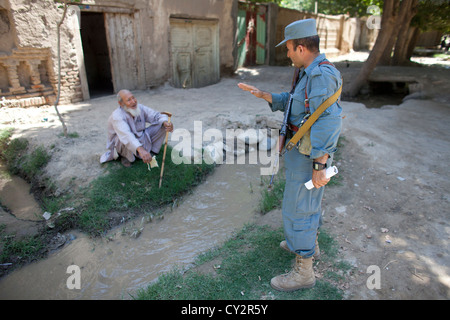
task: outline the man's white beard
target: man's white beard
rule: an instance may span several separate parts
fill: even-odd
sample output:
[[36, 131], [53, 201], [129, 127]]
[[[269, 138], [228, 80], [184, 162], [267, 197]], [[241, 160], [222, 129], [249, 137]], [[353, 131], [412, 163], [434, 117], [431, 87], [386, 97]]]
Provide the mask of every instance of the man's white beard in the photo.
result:
[[123, 106], [124, 110], [130, 114], [131, 116], [135, 118], [136, 117], [140, 115], [140, 108], [138, 104], [135, 109], [129, 108], [128, 108], [125, 106]]

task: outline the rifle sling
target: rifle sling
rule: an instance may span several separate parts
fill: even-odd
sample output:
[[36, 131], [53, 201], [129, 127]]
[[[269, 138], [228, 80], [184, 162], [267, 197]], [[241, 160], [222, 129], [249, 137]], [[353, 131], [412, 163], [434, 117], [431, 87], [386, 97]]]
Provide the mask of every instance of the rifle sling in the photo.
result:
[[331, 96], [318, 107], [315, 111], [308, 119], [299, 129], [296, 133], [290, 140], [286, 146], [286, 148], [289, 152], [297, 144], [306, 132], [310, 129], [313, 124], [326, 109], [338, 100], [342, 90], [342, 83], [340, 88]]

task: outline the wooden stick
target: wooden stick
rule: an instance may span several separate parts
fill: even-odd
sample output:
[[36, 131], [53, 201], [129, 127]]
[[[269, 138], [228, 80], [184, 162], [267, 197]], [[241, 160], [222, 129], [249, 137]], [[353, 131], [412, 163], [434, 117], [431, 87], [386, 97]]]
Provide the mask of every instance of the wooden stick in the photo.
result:
[[[170, 132], [166, 131], [165, 142], [163, 156], [162, 164], [161, 169], [160, 179], [159, 184], [159, 188], [161, 188], [162, 180], [163, 176], [164, 166], [166, 154], [168, 139], [168, 135], [169, 133]], [[164, 114], [168, 116], [168, 123], [170, 123], [171, 118], [172, 114], [168, 112], [161, 112], [161, 114]]]

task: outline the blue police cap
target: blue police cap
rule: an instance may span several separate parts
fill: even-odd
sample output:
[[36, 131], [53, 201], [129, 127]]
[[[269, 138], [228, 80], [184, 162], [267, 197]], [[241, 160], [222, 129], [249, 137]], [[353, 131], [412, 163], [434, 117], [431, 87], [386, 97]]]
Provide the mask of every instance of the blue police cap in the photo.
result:
[[302, 20], [298, 20], [286, 26], [284, 34], [286, 38], [275, 47], [277, 47], [285, 43], [289, 40], [295, 39], [299, 39], [303, 38], [317, 35], [316, 23], [315, 19], [306, 19]]

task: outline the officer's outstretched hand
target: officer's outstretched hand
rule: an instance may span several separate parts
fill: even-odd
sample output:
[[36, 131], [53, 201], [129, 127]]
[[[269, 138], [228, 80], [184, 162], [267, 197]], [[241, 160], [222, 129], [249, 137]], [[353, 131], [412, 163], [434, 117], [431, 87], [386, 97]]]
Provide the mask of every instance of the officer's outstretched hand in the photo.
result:
[[263, 91], [260, 90], [254, 86], [243, 83], [238, 83], [238, 87], [243, 90], [246, 91], [248, 91], [256, 97], [259, 98], [261, 98], [269, 102], [270, 104], [272, 101], [272, 96], [270, 93]]

